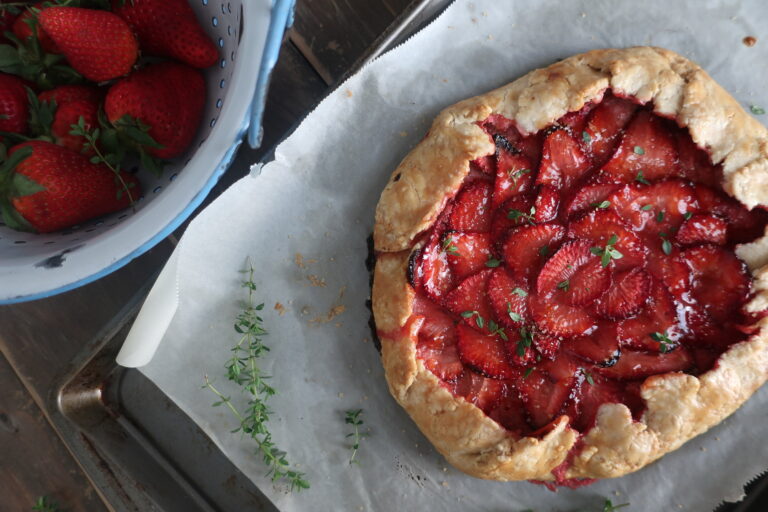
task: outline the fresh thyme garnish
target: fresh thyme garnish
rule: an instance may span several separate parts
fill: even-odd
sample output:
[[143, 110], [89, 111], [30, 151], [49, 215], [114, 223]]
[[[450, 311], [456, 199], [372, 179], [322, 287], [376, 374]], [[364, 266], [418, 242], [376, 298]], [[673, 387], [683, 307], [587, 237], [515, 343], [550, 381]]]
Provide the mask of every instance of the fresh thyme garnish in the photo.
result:
[[660, 345], [660, 352], [665, 353], [672, 349], [674, 347], [675, 343], [667, 336], [666, 332], [662, 333], [658, 332], [654, 332], [649, 335], [651, 339], [659, 343]]
[[601, 202], [599, 202], [591, 203], [591, 206], [597, 209], [607, 209], [611, 205], [610, 201], [606, 200], [605, 200]]
[[491, 268], [495, 268], [499, 266], [501, 262], [501, 261], [495, 258], [494, 258], [492, 254], [488, 254], [488, 260], [486, 261], [485, 266]]
[[40, 496], [36, 501], [32, 509], [33, 511], [42, 512], [64, 512], [60, 507], [57, 502], [51, 499], [46, 496]]
[[507, 311], [510, 318], [515, 322], [522, 322], [523, 318], [520, 314], [514, 311], [512, 311], [512, 306], [510, 302], [507, 302]]
[[242, 414], [233, 404], [230, 397], [226, 396], [215, 387], [206, 375], [204, 388], [207, 388], [220, 399], [211, 405], [215, 407], [225, 405], [239, 421], [239, 426], [232, 432], [241, 432], [255, 441], [265, 463], [268, 467], [267, 476], [271, 476], [273, 482], [285, 479], [290, 483], [290, 489], [307, 490], [310, 486], [303, 473], [290, 468], [285, 452], [279, 449], [274, 443], [267, 425], [271, 412], [266, 403], [269, 398], [276, 394], [276, 390], [265, 381], [271, 377], [264, 374], [258, 364], [258, 358], [270, 349], [263, 343], [262, 337], [268, 333], [263, 327], [263, 320], [259, 315], [265, 304], [254, 305], [254, 293], [256, 289], [253, 266], [249, 264], [249, 269], [243, 272], [247, 274], [247, 280], [243, 281], [242, 286], [248, 289], [248, 297], [241, 312], [237, 317], [233, 329], [242, 336], [232, 349], [233, 355], [226, 365], [227, 378], [241, 387], [248, 397], [248, 405]]
[[549, 247], [548, 245], [544, 245], [538, 250], [539, 256], [544, 257], [549, 253]]
[[652, 205], [650, 204], [648, 204], [641, 207], [641, 210], [646, 211], [650, 211], [652, 209]]
[[642, 147], [638, 146], [634, 146], [633, 150], [635, 154], [639, 155], [643, 155], [645, 154], [645, 150]]
[[612, 501], [609, 499], [605, 499], [602, 510], [601, 512], [614, 512], [619, 509], [622, 508], [627, 507], [631, 504], [626, 503], [615, 505], [613, 505]]
[[517, 185], [517, 180], [521, 178], [522, 176], [526, 174], [531, 173], [531, 169], [521, 169], [513, 172], [511, 168], [508, 172], [509, 175], [513, 181], [513, 184]]
[[515, 287], [517, 288], [513, 289], [512, 293], [520, 297], [527, 297], [528, 293], [526, 291], [519, 287]]
[[560, 290], [568, 291], [570, 287], [569, 279], [568, 281], [567, 279], [557, 284], [557, 289], [562, 289]]
[[484, 319], [480, 315], [478, 311], [465, 311], [461, 313], [462, 317], [467, 319], [471, 318], [476, 315], [475, 322], [478, 327], [482, 329], [485, 323]]
[[685, 212], [683, 216], [685, 220], [688, 220], [693, 216], [692, 212]]
[[508, 338], [504, 329], [504, 328], [495, 323], [493, 320], [489, 320], [488, 324], [490, 332], [489, 335], [499, 335], [504, 341], [508, 341]]
[[639, 182], [646, 185], [647, 185], [651, 184], [644, 178], [643, 171], [639, 171], [636, 176], [635, 181]]
[[764, 115], [766, 112], [766, 110], [760, 106], [752, 105], [750, 107], [751, 112], [756, 115]]
[[523, 375], [523, 379], [524, 379], [531, 375], [530, 374], [534, 371], [535, 367], [531, 367], [527, 368]]
[[456, 256], [460, 256], [457, 246], [453, 245], [455, 240], [449, 235], [444, 240], [442, 244], [442, 250], [449, 254], [455, 255]]
[[662, 210], [658, 212], [656, 216], [656, 221], [660, 223], [663, 222], [665, 216], [665, 212]]
[[585, 379], [590, 385], [594, 385], [595, 383], [593, 378], [591, 374], [587, 372], [587, 370], [580, 366], [580, 370], [583, 375], [584, 375]]
[[618, 238], [616, 234], [613, 234], [607, 242], [604, 248], [596, 247], [591, 247], [590, 252], [597, 256], [601, 256], [601, 264], [603, 267], [607, 267], [612, 259], [621, 259], [624, 255], [613, 247], [618, 242]]
[[583, 142], [588, 144], [591, 143], [591, 139], [592, 140], [590, 135], [587, 131], [583, 131], [582, 134], [582, 138]]
[[519, 331], [521, 338], [517, 343], [516, 352], [519, 357], [524, 357], [527, 348], [531, 347], [533, 343], [534, 337], [533, 331], [525, 327], [521, 327]]
[[535, 206], [532, 206], [530, 210], [527, 214], [522, 211], [514, 209], [508, 211], [507, 218], [511, 220], [515, 220], [522, 219], [527, 222], [531, 225], [535, 225], [534, 219], [534, 215], [536, 212]]
[[362, 409], [357, 409], [355, 410], [349, 410], [345, 412], [345, 423], [352, 425], [353, 430], [354, 431], [346, 435], [347, 438], [352, 437], [352, 441], [353, 443], [351, 447], [352, 452], [349, 461], [350, 464], [360, 464], [356, 457], [362, 438], [367, 437], [367, 433], [360, 432], [360, 427], [364, 423], [361, 417], [362, 413]]
[[666, 234], [660, 234], [663, 240], [662, 243], [662, 251], [663, 251], [665, 255], [670, 255], [672, 251], [673, 248], [671, 242], [667, 239], [665, 238]]

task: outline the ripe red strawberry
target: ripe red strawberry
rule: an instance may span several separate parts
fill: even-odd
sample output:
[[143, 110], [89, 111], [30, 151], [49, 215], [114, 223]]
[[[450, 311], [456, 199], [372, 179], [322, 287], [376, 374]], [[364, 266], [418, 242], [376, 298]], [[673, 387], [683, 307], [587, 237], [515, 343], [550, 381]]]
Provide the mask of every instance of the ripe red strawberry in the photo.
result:
[[605, 378], [594, 372], [587, 372], [583, 371], [579, 378], [579, 384], [575, 387], [576, 392], [572, 394], [567, 407], [567, 411], [572, 420], [572, 426], [582, 432], [586, 432], [594, 425], [600, 406], [606, 403], [622, 403], [624, 394], [619, 384]]
[[541, 155], [541, 134], [539, 133], [527, 136], [523, 136], [517, 128], [514, 121], [497, 114], [493, 114], [481, 123], [481, 127], [490, 135], [492, 136], [497, 147], [501, 147], [513, 153], [519, 152], [529, 159], [534, 169], [538, 167]]
[[129, 26], [119, 16], [107, 11], [70, 7], [49, 7], [40, 12], [38, 19], [41, 27], [50, 37], [73, 68], [89, 80], [99, 82], [113, 79], [128, 74], [138, 57], [138, 44]]
[[473, 371], [467, 370], [456, 381], [452, 388], [454, 394], [463, 398], [485, 412], [491, 410], [497, 406], [504, 390], [505, 383], [501, 380], [493, 379], [481, 376]]
[[679, 341], [681, 337], [681, 327], [678, 321], [676, 306], [671, 295], [660, 282], [652, 280], [650, 293], [642, 311], [636, 317], [623, 320], [618, 324], [618, 335], [620, 344], [627, 347], [652, 351], [663, 351], [672, 349]]
[[509, 379], [518, 375], [519, 371], [512, 367], [507, 360], [507, 353], [502, 340], [496, 335], [490, 335], [480, 332], [460, 323], [458, 327], [458, 347], [461, 360], [469, 367], [487, 377], [497, 379]]
[[565, 354], [561, 354], [555, 361], [543, 363], [532, 371], [528, 376], [519, 379], [518, 384], [523, 403], [528, 413], [531, 425], [535, 428], [541, 428], [550, 422], [563, 412], [563, 408], [575, 382], [576, 366]]
[[51, 128], [51, 132], [57, 144], [87, 155], [93, 155], [95, 151], [91, 148], [86, 148], [84, 145], [86, 141], [83, 136], [71, 134], [72, 129], [72, 125], [77, 125], [80, 119], [83, 119], [86, 130], [90, 131], [98, 125], [98, 104], [92, 103], [88, 101], [80, 100], [68, 102], [62, 105], [57, 108]]
[[558, 190], [568, 190], [592, 165], [575, 139], [565, 130], [560, 129], [552, 131], [545, 139], [542, 149], [542, 159], [536, 183], [551, 186]]
[[549, 334], [556, 336], [570, 337], [583, 335], [595, 327], [595, 321], [585, 308], [567, 305], [558, 294], [545, 297], [535, 295], [530, 298], [529, 305], [533, 319], [539, 329]]
[[561, 226], [554, 224], [542, 224], [533, 226], [522, 226], [509, 233], [507, 238], [503, 245], [503, 259], [508, 267], [518, 276], [525, 278], [536, 275], [541, 264], [552, 254], [557, 250], [565, 235], [565, 229]]
[[417, 295], [413, 307], [413, 314], [424, 318], [418, 332], [419, 343], [423, 344], [428, 347], [437, 349], [445, 345], [455, 344], [456, 340], [455, 321], [441, 308], [432, 301]]
[[530, 225], [532, 221], [531, 209], [533, 205], [533, 199], [527, 194], [513, 197], [505, 202], [500, 208], [496, 209], [493, 215], [491, 226], [491, 238], [498, 243], [504, 240], [505, 236], [512, 228], [524, 225]]
[[486, 175], [493, 176], [496, 174], [496, 159], [495, 155], [489, 155], [482, 157], [478, 158], [470, 162], [470, 169], [471, 173], [481, 173]]
[[712, 187], [717, 185], [722, 177], [721, 170], [712, 164], [710, 156], [707, 152], [696, 146], [691, 137], [687, 129], [679, 129], [676, 134], [677, 147], [679, 158], [680, 174], [683, 178]]
[[611, 207], [631, 228], [654, 236], [661, 232], [669, 235], [677, 230], [685, 219], [688, 213], [698, 213], [699, 206], [694, 189], [689, 183], [678, 179], [671, 179], [647, 185], [634, 184], [624, 186], [609, 197]]
[[550, 360], [554, 359], [558, 352], [561, 343], [560, 338], [548, 335], [543, 333], [540, 333], [534, 337], [533, 344], [539, 354], [543, 357]]
[[746, 265], [731, 252], [713, 245], [704, 245], [684, 250], [681, 256], [692, 271], [692, 295], [699, 305], [717, 321], [724, 322], [731, 319], [734, 312], [744, 301], [749, 293], [751, 280]]
[[490, 236], [484, 233], [472, 233], [448, 232], [444, 235], [442, 246], [445, 250], [453, 274], [460, 280], [485, 268], [489, 262], [498, 265], [498, 260], [493, 259]]
[[536, 333], [528, 327], [522, 327], [519, 329], [509, 329], [504, 331], [507, 339], [503, 341], [508, 355], [508, 360], [514, 367], [527, 367], [536, 363], [537, 359], [535, 348]]
[[641, 267], [645, 264], [648, 251], [636, 234], [628, 229], [624, 223], [613, 211], [600, 209], [590, 212], [581, 218], [570, 223], [568, 236], [572, 238], [580, 238], [592, 241], [592, 246], [604, 251], [607, 245], [616, 237], [616, 242], [609, 245], [622, 256], [618, 258], [616, 253], [612, 252], [611, 264], [617, 271], [630, 268]]
[[419, 254], [415, 255], [413, 274], [414, 286], [423, 288], [427, 295], [434, 299], [439, 301], [451, 290], [455, 287], [456, 279], [451, 270], [448, 260], [447, 247], [443, 247], [440, 238], [433, 237]]
[[768, 212], [760, 208], [750, 211], [734, 199], [703, 185], [696, 185], [695, 190], [695, 195], [697, 199], [702, 213], [713, 213], [728, 223], [728, 240], [731, 244], [748, 242], [763, 235], [763, 230], [768, 218]]
[[578, 111], [569, 112], [556, 121], [555, 124], [564, 127], [572, 135], [577, 138], [582, 136], [588, 117], [595, 107], [595, 103], [590, 102], [586, 104]]
[[595, 310], [600, 316], [613, 320], [627, 319], [637, 313], [644, 305], [650, 292], [651, 278], [642, 268], [636, 268], [616, 274], [610, 287], [596, 304]]
[[607, 94], [591, 113], [584, 131], [576, 134], [584, 143], [596, 166], [601, 166], [610, 158], [619, 142], [625, 128], [638, 108], [636, 103]]
[[644, 110], [638, 113], [629, 125], [616, 151], [608, 162], [604, 166], [602, 172], [610, 176], [617, 182], [630, 183], [636, 179], [641, 171], [644, 179], [651, 181], [678, 175], [676, 145], [664, 120]]
[[592, 363], [604, 366], [609, 366], [615, 363], [620, 353], [616, 325], [612, 322], [600, 322], [596, 330], [588, 335], [580, 337], [572, 338], [564, 342], [563, 348], [571, 353]]
[[632, 380], [644, 378], [653, 375], [658, 375], [673, 372], [685, 371], [693, 366], [693, 358], [687, 348], [680, 346], [669, 352], [663, 353], [650, 353], [623, 349], [617, 363], [611, 367], [601, 368], [595, 368], [595, 372], [609, 378], [623, 380]]
[[599, 184], [587, 185], [583, 187], [575, 194], [566, 208], [566, 211], [569, 218], [574, 218], [582, 213], [596, 209], [605, 209], [608, 196], [617, 190], [618, 185], [609, 183], [610, 184]]
[[526, 418], [525, 410], [518, 390], [512, 381], [500, 381], [504, 383], [502, 390], [501, 395], [495, 405], [487, 413], [489, 417], [508, 430], [513, 432], [520, 433], [529, 429]]
[[487, 269], [467, 278], [445, 297], [445, 307], [455, 314], [462, 317], [464, 323], [487, 333], [490, 329], [490, 323], [493, 318], [492, 309], [486, 293], [487, 283], [494, 269]]
[[0, 73], [0, 131], [22, 134], [27, 133], [29, 114], [29, 105], [26, 88], [24, 82], [15, 76], [7, 74]]
[[702, 243], [712, 243], [718, 245], [725, 245], [727, 238], [727, 223], [722, 219], [716, 216], [703, 214], [705, 215], [694, 215], [684, 221], [676, 235], [676, 241], [682, 245], [694, 245]]
[[458, 231], [473, 232], [487, 232], [491, 229], [492, 211], [491, 199], [493, 188], [492, 184], [484, 180], [476, 180], [463, 188], [457, 195], [450, 218], [450, 224], [451, 228]]
[[530, 321], [530, 314], [528, 308], [528, 286], [525, 280], [511, 274], [504, 266], [494, 269], [487, 286], [487, 294], [494, 313], [500, 324], [507, 328], [516, 329]]
[[57, 106], [61, 106], [68, 102], [77, 101], [87, 101], [98, 105], [101, 101], [103, 96], [101, 90], [95, 87], [87, 85], [62, 85], [50, 90], [41, 92], [38, 96], [39, 102], [48, 102], [55, 101]]
[[454, 380], [460, 376], [464, 370], [463, 365], [459, 357], [456, 337], [446, 338], [442, 344], [438, 345], [434, 343], [427, 337], [419, 336], [419, 340], [416, 348], [417, 355], [423, 362], [426, 368], [428, 369], [439, 378], [445, 381], [450, 381]]
[[182, 64], [170, 62], [163, 62], [148, 66], [119, 81], [109, 89], [105, 100], [104, 109], [110, 123], [117, 124], [125, 115], [137, 119], [149, 127], [149, 134], [161, 147], [145, 147], [147, 153], [162, 159], [168, 159], [181, 155], [190, 145], [198, 129], [202, 116], [206, 93], [205, 81], [199, 70]]
[[521, 154], [513, 154], [502, 148], [497, 153], [496, 177], [493, 195], [493, 206], [497, 207], [512, 197], [516, 196], [528, 191], [533, 185], [535, 171], [529, 159]]
[[669, 255], [662, 250], [662, 239], [658, 238], [650, 243], [651, 248], [648, 253], [648, 263], [646, 269], [654, 278], [662, 282], [668, 291], [678, 300], [685, 300], [690, 291], [691, 274], [689, 269], [680, 257], [678, 248], [673, 245]]
[[560, 196], [557, 191], [551, 187], [546, 185], [539, 186], [538, 194], [534, 202], [535, 211], [533, 220], [537, 223], [545, 223], [553, 220], [557, 217], [560, 201]]
[[36, 26], [35, 35], [43, 51], [47, 53], [58, 54], [60, 51], [57, 46], [47, 33], [41, 29], [37, 21], [37, 12], [32, 9], [40, 10], [44, 8], [44, 2], [37, 2], [27, 8], [17, 17], [12, 26], [12, 30], [15, 36], [24, 42], [33, 37], [32, 24]]
[[541, 296], [555, 295], [566, 304], [577, 306], [582, 306], [590, 303], [605, 292], [610, 284], [610, 274], [607, 266], [603, 266], [599, 258], [591, 252], [592, 242], [588, 240], [575, 240], [567, 242], [546, 262], [537, 278], [537, 293]]
[[121, 173], [119, 178], [103, 164], [92, 164], [86, 157], [68, 149], [44, 141], [32, 141], [15, 146], [10, 153], [31, 148], [32, 154], [16, 166], [15, 173], [21, 174], [44, 189], [32, 194], [11, 198], [11, 203], [18, 214], [36, 231], [46, 233], [69, 227], [94, 218], [126, 208], [141, 195], [141, 190], [137, 179], [131, 174]]
[[197, 68], [206, 68], [216, 63], [218, 59], [218, 53], [214, 44], [202, 28], [187, 0], [112, 0], [113, 12], [125, 20], [138, 37], [142, 49], [146, 54], [158, 56], [170, 57]]

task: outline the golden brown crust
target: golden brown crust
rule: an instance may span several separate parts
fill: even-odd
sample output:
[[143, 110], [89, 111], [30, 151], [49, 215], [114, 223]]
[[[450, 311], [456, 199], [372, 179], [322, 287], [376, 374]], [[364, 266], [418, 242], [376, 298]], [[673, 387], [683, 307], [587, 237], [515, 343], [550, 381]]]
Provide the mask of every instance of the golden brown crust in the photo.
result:
[[[661, 48], [637, 47], [625, 49], [597, 50], [575, 56], [530, 73], [506, 86], [446, 108], [435, 120], [427, 136], [399, 165], [383, 192], [377, 208], [374, 241], [378, 257], [374, 280], [373, 305], [382, 345], [382, 358], [391, 392], [435, 446], [453, 465], [474, 476], [496, 480], [553, 479], [552, 469], [564, 461], [579, 435], [567, 426], [566, 417], [559, 418], [554, 429], [543, 438], [517, 438], [463, 399], [452, 395], [416, 357], [417, 322], [412, 318], [413, 290], [407, 282], [406, 269], [416, 236], [430, 227], [448, 199], [454, 196], [469, 171], [469, 160], [494, 152], [490, 138], [476, 124], [494, 112], [515, 121], [521, 131], [529, 133], [542, 129], [566, 113], [600, 97], [607, 88], [652, 104], [657, 113], [675, 118], [680, 125], [688, 127], [694, 142], [710, 151], [714, 162], [723, 164], [723, 188], [748, 207], [768, 203], [768, 130], [746, 113], [735, 100], [695, 64], [673, 52]], [[599, 411], [596, 424], [583, 438], [583, 448], [573, 459], [566, 476], [590, 478], [616, 477], [635, 471], [715, 425], [739, 407], [768, 378], [768, 338], [761, 327], [748, 341], [734, 345], [722, 356], [716, 368], [698, 377], [678, 373], [650, 377], [641, 388], [648, 407], [640, 421], [633, 421], [628, 408], [621, 404], [604, 404]], [[754, 296], [747, 308], [754, 312], [768, 307], [768, 236], [737, 250], [755, 276]]]

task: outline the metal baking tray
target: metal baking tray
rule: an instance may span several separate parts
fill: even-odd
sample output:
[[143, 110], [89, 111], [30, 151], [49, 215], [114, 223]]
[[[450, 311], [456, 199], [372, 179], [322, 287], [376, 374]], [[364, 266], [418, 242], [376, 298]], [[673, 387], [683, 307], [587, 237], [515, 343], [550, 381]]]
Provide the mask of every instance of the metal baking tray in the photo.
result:
[[[118, 511], [161, 512], [276, 511], [275, 507], [220, 451], [198, 426], [152, 383], [138, 371], [117, 366], [114, 359], [152, 283], [153, 279], [141, 288], [95, 339], [90, 341], [70, 365], [71, 370], [60, 378], [47, 400], [49, 418], [111, 509]], [[353, 68], [350, 73], [403, 41], [431, 20], [449, 4], [451, 0], [416, 0], [387, 30]], [[748, 485], [748, 498], [738, 504], [723, 504], [716, 512], [755, 512], [768, 509], [768, 477], [763, 476]], [[241, 154], [224, 180], [229, 181], [246, 173], [250, 162]]]

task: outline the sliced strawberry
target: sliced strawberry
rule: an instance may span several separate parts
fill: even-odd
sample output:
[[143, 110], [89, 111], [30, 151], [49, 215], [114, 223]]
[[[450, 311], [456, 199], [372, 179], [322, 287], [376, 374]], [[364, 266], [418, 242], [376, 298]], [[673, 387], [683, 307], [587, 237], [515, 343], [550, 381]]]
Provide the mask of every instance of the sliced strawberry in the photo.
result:
[[569, 337], [583, 335], [595, 327], [595, 321], [585, 308], [565, 304], [559, 296], [554, 294], [548, 297], [531, 296], [529, 303], [532, 316], [538, 328], [546, 333], [556, 336]]
[[453, 289], [456, 283], [456, 279], [450, 268], [446, 251], [439, 239], [432, 239], [422, 250], [420, 255], [416, 256], [416, 262], [413, 274], [415, 287], [421, 286], [428, 295], [435, 300], [439, 300], [445, 296], [449, 291]]
[[558, 352], [561, 342], [559, 338], [544, 334], [539, 334], [534, 337], [533, 345], [541, 356], [547, 359], [554, 359]]
[[618, 273], [614, 278], [610, 287], [596, 304], [595, 311], [602, 317], [613, 320], [621, 320], [635, 315], [643, 306], [647, 300], [651, 284], [651, 277], [642, 268], [636, 268]]
[[594, 426], [598, 411], [601, 405], [608, 403], [622, 403], [624, 396], [622, 388], [617, 382], [609, 380], [594, 372], [588, 371], [583, 371], [579, 378], [580, 384], [576, 388], [576, 392], [572, 394], [567, 407], [568, 412], [572, 419], [572, 426], [581, 432], [585, 432]]
[[475, 180], [464, 187], [458, 194], [450, 216], [450, 227], [455, 230], [466, 232], [486, 232], [490, 231], [492, 216], [491, 200], [493, 185], [484, 180]]
[[727, 238], [727, 223], [722, 219], [714, 215], [701, 214], [692, 216], [683, 222], [676, 236], [676, 241], [682, 245], [693, 245], [703, 243], [712, 243], [718, 245], [725, 245]]
[[555, 359], [551, 361], [545, 361], [540, 364], [539, 368], [549, 375], [553, 379], [559, 381], [565, 380], [573, 382], [580, 366], [580, 362], [575, 358], [566, 353], [561, 354]]
[[721, 170], [712, 164], [711, 159], [708, 153], [697, 146], [693, 141], [687, 129], [679, 129], [676, 134], [677, 147], [679, 158], [680, 176], [696, 183], [701, 183], [711, 187], [717, 186], [721, 178]]
[[508, 379], [519, 375], [519, 371], [512, 367], [507, 360], [507, 353], [501, 338], [495, 335], [487, 335], [460, 323], [458, 327], [458, 348], [461, 359], [467, 366], [487, 377], [498, 379]]
[[537, 358], [536, 352], [534, 349], [535, 333], [527, 327], [522, 327], [519, 329], [510, 329], [506, 331], [506, 337], [505, 344], [510, 363], [517, 367], [526, 367], [535, 363]]
[[704, 245], [683, 251], [682, 257], [692, 271], [692, 295], [698, 304], [717, 321], [722, 322], [731, 319], [732, 315], [746, 299], [750, 289], [751, 279], [746, 265], [731, 252], [713, 245]]
[[528, 195], [522, 195], [513, 197], [505, 202], [502, 207], [498, 208], [494, 213], [491, 228], [491, 236], [494, 241], [502, 241], [510, 230], [515, 227], [531, 224], [531, 209], [533, 205], [533, 199]]
[[588, 240], [575, 240], [566, 243], [545, 263], [537, 279], [537, 294], [542, 295], [556, 294], [567, 304], [578, 306], [589, 304], [606, 291], [610, 284], [610, 274], [607, 267], [603, 267], [599, 258], [591, 252], [592, 242]]
[[503, 147], [507, 149], [511, 149], [513, 153], [520, 152], [530, 160], [534, 168], [538, 167], [541, 153], [541, 135], [538, 133], [524, 137], [517, 129], [513, 121], [497, 114], [491, 114], [481, 125], [487, 133], [493, 137], [497, 147]]
[[546, 136], [542, 150], [542, 157], [539, 172], [536, 183], [550, 186], [557, 190], [567, 190], [590, 169], [591, 164], [576, 140], [564, 129], [556, 129]]
[[608, 184], [599, 184], [587, 185], [578, 190], [571, 200], [566, 209], [567, 216], [572, 219], [584, 212], [596, 209], [603, 209], [611, 204], [605, 204], [608, 196], [615, 192], [620, 185], [610, 183]]
[[[648, 258], [648, 263], [646, 269], [654, 278], [661, 281], [674, 298], [678, 300], [684, 300], [690, 293], [691, 274], [690, 270], [680, 257], [679, 250], [675, 245], [667, 246], [663, 245], [664, 238], [659, 237], [647, 241], [649, 247]], [[665, 246], [669, 251], [669, 255], [664, 252]]]
[[736, 200], [712, 189], [702, 185], [696, 185], [695, 191], [702, 213], [712, 213], [725, 220], [728, 225], [728, 241], [733, 244], [749, 242], [763, 235], [768, 216], [768, 212], [760, 208], [750, 211]]
[[690, 350], [692, 354], [697, 372], [697, 374], [701, 374], [715, 368], [721, 353], [720, 351], [713, 350], [706, 348], [692, 348]]
[[509, 199], [527, 191], [532, 188], [534, 177], [534, 169], [529, 159], [521, 154], [513, 154], [503, 148], [498, 150], [498, 161], [496, 169], [496, 178], [493, 195], [493, 206], [497, 207]]
[[[635, 317], [623, 320], [618, 325], [618, 338], [621, 346], [658, 352], [671, 349], [678, 343], [681, 337], [681, 328], [678, 321], [676, 306], [672, 297], [662, 283], [652, 279], [650, 292], [642, 312]], [[659, 338], [665, 340], [660, 342]]]
[[453, 387], [453, 393], [458, 396], [462, 396], [466, 400], [485, 412], [496, 407], [499, 400], [501, 399], [505, 384], [504, 381], [484, 377], [470, 370], [465, 370], [463, 374], [459, 377]]
[[503, 258], [509, 268], [518, 276], [522, 277], [535, 276], [541, 264], [552, 254], [557, 250], [565, 235], [565, 228], [556, 224], [542, 224], [533, 226], [522, 226], [510, 232], [502, 248]]
[[482, 157], [478, 158], [470, 162], [470, 170], [475, 171], [492, 176], [496, 174], [496, 159], [494, 155], [489, 155]]
[[528, 295], [529, 291], [527, 282], [523, 279], [515, 276], [503, 266], [494, 269], [487, 286], [487, 294], [496, 317], [500, 324], [508, 328], [518, 328], [530, 321], [530, 314], [528, 308]]
[[601, 368], [595, 368], [595, 372], [612, 379], [627, 380], [639, 379], [654, 375], [684, 371], [693, 366], [693, 359], [690, 352], [684, 347], [680, 346], [669, 352], [663, 353], [651, 353], [624, 349], [617, 363], [611, 367]]
[[557, 415], [561, 413], [575, 382], [575, 374], [577, 368], [567, 356], [563, 355], [553, 361], [544, 363], [536, 368], [525, 377], [520, 379], [518, 384], [521, 398], [529, 416], [531, 425], [535, 428], [541, 428], [553, 420]]
[[490, 235], [486, 233], [471, 233], [449, 232], [444, 235], [442, 245], [447, 255], [448, 261], [452, 271], [456, 278], [461, 280], [487, 267], [485, 266], [493, 257], [491, 249], [491, 242]]
[[456, 343], [456, 336], [455, 323], [454, 319], [450, 316], [440, 307], [432, 301], [418, 294], [413, 303], [413, 314], [424, 318], [418, 333], [419, 343], [431, 348], [438, 348]]
[[592, 112], [587, 122], [584, 133], [577, 133], [577, 137], [581, 136], [596, 166], [602, 166], [612, 155], [622, 136], [624, 129], [631, 119], [638, 107], [635, 103], [607, 94]]
[[611, 322], [600, 322], [597, 329], [593, 332], [586, 336], [578, 337], [567, 340], [563, 345], [564, 349], [573, 354], [590, 362], [603, 366], [609, 366], [615, 363], [620, 353], [619, 346], [619, 342], [615, 323]]
[[493, 318], [492, 310], [486, 292], [487, 284], [493, 271], [489, 268], [467, 278], [445, 297], [445, 306], [453, 313], [462, 317], [465, 323], [481, 330], [488, 332], [490, 322]]
[[611, 207], [632, 229], [654, 235], [665, 232], [669, 237], [680, 227], [688, 213], [692, 214], [698, 213], [699, 205], [694, 189], [689, 183], [679, 179], [671, 179], [647, 185], [635, 184], [624, 186], [609, 197]]
[[640, 111], [630, 123], [617, 149], [613, 155], [603, 167], [602, 172], [610, 176], [617, 182], [630, 183], [636, 179], [641, 171], [644, 179], [651, 181], [677, 175], [677, 152], [675, 142], [670, 133], [670, 128], [667, 121], [655, 116], [650, 111]]
[[581, 137], [587, 122], [587, 118], [595, 107], [595, 103], [589, 102], [578, 111], [570, 112], [566, 114], [556, 121], [556, 125], [562, 126], [568, 130], [574, 137]]
[[558, 214], [560, 200], [560, 196], [556, 190], [551, 187], [543, 184], [539, 189], [538, 194], [535, 200], [534, 205], [535, 211], [533, 220], [537, 223], [544, 223], [554, 220]]
[[616, 241], [611, 247], [620, 253], [622, 258], [611, 257], [612, 264], [616, 270], [639, 267], [643, 266], [646, 261], [647, 250], [637, 235], [628, 229], [624, 223], [613, 211], [600, 209], [591, 212], [569, 225], [568, 237], [592, 240], [592, 246], [604, 250], [609, 241], [616, 237]]
[[511, 382], [504, 382], [504, 384], [500, 398], [492, 409], [487, 414], [492, 419], [508, 430], [519, 433], [530, 429], [527, 423], [525, 410], [517, 387]]
[[[428, 337], [420, 335], [416, 348], [417, 357], [422, 360], [426, 368], [442, 380], [449, 381], [456, 379], [462, 373], [464, 369], [460, 359], [457, 347], [457, 339], [454, 337], [444, 339], [442, 344], [438, 346]], [[420, 331], [424, 329], [424, 322], [426, 321], [424, 317], [416, 317], [416, 321], [421, 323]]]

